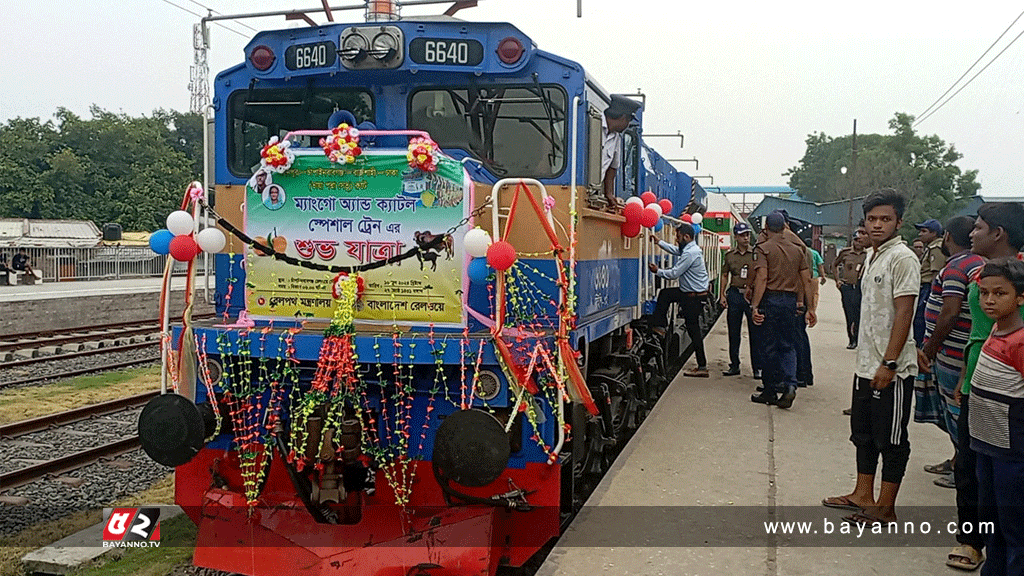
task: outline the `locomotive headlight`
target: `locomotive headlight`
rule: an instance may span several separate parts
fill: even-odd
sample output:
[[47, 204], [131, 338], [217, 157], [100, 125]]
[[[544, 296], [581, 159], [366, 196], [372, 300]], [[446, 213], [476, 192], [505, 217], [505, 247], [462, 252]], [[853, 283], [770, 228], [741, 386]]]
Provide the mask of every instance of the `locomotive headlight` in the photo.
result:
[[219, 360], [212, 358], [207, 358], [206, 362], [206, 366], [209, 376], [211, 385], [215, 385], [219, 384], [223, 376], [223, 368], [221, 363]]
[[494, 399], [499, 395], [501, 388], [500, 381], [497, 374], [491, 371], [483, 370], [477, 376], [475, 388], [475, 395], [482, 400], [486, 401], [490, 401]]
[[388, 32], [382, 32], [372, 39], [370, 54], [378, 60], [383, 61], [392, 59], [398, 52], [399, 43], [397, 38], [392, 34]]
[[342, 43], [342, 48], [339, 52], [342, 58], [349, 61], [358, 62], [365, 58], [368, 50], [368, 44], [366, 39], [361, 35], [357, 33], [352, 33], [345, 37]]

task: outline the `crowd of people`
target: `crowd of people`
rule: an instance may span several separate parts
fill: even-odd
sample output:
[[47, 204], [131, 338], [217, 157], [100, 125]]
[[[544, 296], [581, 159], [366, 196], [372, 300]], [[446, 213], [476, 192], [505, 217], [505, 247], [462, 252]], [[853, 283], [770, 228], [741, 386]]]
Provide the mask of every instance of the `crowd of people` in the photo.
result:
[[[938, 475], [935, 484], [956, 490], [958, 543], [945, 559], [947, 566], [967, 571], [982, 567], [982, 575], [1024, 574], [1024, 263], [1018, 258], [1024, 246], [1024, 207], [1016, 203], [987, 203], [978, 209], [977, 217], [957, 216], [944, 224], [933, 218], [915, 225], [919, 235], [912, 249], [900, 235], [906, 199], [887, 189], [869, 196], [851, 245], [839, 251], [829, 269], [842, 299], [849, 349], [857, 351], [851, 405], [844, 413], [850, 416], [851, 441], [856, 449], [856, 481], [852, 492], [823, 499], [822, 505], [852, 511], [844, 520], [862, 525], [896, 521], [896, 500], [910, 457], [909, 420], [939, 426], [950, 438], [952, 457], [924, 468]], [[725, 254], [718, 300], [725, 309], [729, 335], [729, 365], [723, 376], [740, 375], [741, 329], [746, 317], [753, 377], [762, 381], [750, 401], [790, 409], [798, 388], [814, 384], [808, 330], [817, 322], [818, 287], [827, 282], [822, 258], [795, 234], [785, 210], [767, 215], [756, 245], [751, 242], [752, 229], [744, 222], [733, 227], [734, 247]], [[679, 302], [695, 349], [696, 367], [683, 372], [688, 377], [708, 377], [708, 365], [698, 321], [704, 300], [710, 296], [710, 280], [691, 225], [678, 226], [675, 245], [658, 241], [660, 248], [678, 256], [672, 269], [649, 268], [664, 279], [679, 279], [679, 287], [661, 289], [651, 324], [663, 335], [670, 303]], [[882, 480], [876, 497], [874, 481], [880, 459]]]

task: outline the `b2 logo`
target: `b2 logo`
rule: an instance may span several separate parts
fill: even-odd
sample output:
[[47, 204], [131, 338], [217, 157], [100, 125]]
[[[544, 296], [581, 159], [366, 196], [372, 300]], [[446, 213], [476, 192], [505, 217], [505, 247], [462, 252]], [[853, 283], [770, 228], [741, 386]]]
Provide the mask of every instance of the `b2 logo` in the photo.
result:
[[144, 508], [122, 508], [104, 509], [104, 524], [103, 541], [127, 542], [160, 541], [159, 521], [160, 507], [146, 507]]

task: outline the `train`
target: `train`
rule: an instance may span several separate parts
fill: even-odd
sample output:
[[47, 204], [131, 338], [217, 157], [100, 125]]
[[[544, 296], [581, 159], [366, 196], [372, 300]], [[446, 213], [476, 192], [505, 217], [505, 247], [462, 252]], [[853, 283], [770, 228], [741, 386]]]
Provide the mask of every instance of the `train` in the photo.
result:
[[[163, 391], [140, 415], [139, 435], [147, 455], [175, 469], [175, 500], [198, 527], [194, 565], [247, 575], [488, 575], [522, 566], [560, 533], [679, 368], [690, 343], [675, 312], [664, 339], [645, 329], [662, 281], [647, 270], [648, 261], [670, 266], [671, 257], [626, 228], [624, 215], [601, 204], [602, 113], [613, 97], [579, 63], [540, 49], [528, 35], [509, 23], [476, 23], [445, 16], [400, 19], [394, 2], [367, 2], [367, 21], [261, 31], [246, 44], [243, 61], [215, 76], [210, 118], [211, 181], [191, 187], [182, 205], [199, 223], [216, 224], [227, 240], [213, 255], [215, 275], [204, 280], [190, 270], [188, 299], [207, 282], [216, 304], [217, 319], [165, 321]], [[648, 232], [672, 242], [672, 223], [707, 210], [704, 188], [674, 167], [643, 138], [643, 106], [624, 134], [615, 195], [624, 200], [647, 192], [671, 206]], [[720, 277], [722, 247], [717, 233], [702, 229], [698, 236], [714, 284]], [[719, 311], [710, 297], [703, 321], [709, 327]]]

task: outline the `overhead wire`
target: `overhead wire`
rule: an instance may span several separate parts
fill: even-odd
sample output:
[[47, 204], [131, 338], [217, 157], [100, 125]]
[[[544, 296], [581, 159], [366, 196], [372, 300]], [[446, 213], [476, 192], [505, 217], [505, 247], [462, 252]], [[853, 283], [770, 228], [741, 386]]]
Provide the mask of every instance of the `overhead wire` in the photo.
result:
[[[171, 0], [160, 0], [163, 2], [174, 7], [200, 18], [204, 18], [204, 15], [195, 12], [187, 8], [170, 1]], [[249, 36], [237, 30], [230, 28], [219, 22], [213, 22], [217, 25], [244, 38], [248, 39]]]
[[1021, 35], [1020, 33], [990, 61], [959, 89], [943, 103], [936, 108], [936, 105], [966, 77], [971, 71], [996, 45], [1024, 15], [1023, 10], [985, 51], [952, 85], [929, 106], [922, 112], [917, 117], [913, 125], [917, 125], [947, 103], [951, 99], [968, 85], [983, 71], [1014, 43]]
[[[187, 0], [190, 2], [210, 12], [211, 13], [221, 15], [222, 13], [215, 10], [195, 0]], [[237, 24], [246, 28], [254, 32], [259, 32], [259, 30], [248, 25], [241, 21], [236, 21]]]

